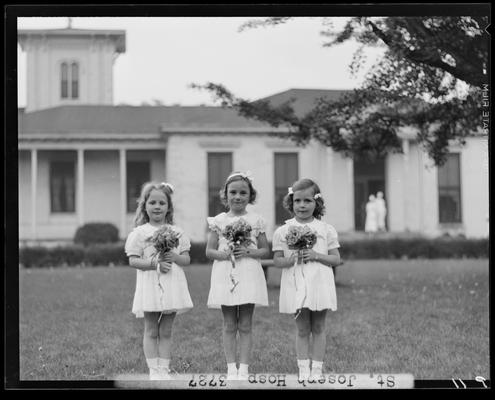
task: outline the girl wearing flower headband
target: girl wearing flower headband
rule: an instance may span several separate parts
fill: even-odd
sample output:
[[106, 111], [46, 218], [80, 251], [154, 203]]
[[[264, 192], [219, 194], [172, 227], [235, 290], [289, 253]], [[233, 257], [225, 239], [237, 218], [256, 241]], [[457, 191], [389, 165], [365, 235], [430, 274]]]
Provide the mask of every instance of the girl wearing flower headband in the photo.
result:
[[[192, 308], [193, 304], [189, 293], [186, 278], [182, 266], [190, 265], [190, 241], [184, 232], [179, 228], [173, 225], [173, 204], [172, 200], [173, 186], [168, 183], [149, 182], [143, 185], [136, 212], [134, 222], [136, 227], [128, 236], [125, 246], [125, 250], [128, 257], [130, 266], [137, 270], [136, 285], [132, 309], [137, 318], [144, 318], [143, 348], [149, 370], [151, 380], [157, 380], [170, 379], [169, 369], [172, 335], [172, 328], [175, 316]], [[151, 240], [155, 232], [165, 225], [169, 225], [179, 237], [177, 247], [165, 253], [163, 257], [159, 259], [156, 249]]]
[[[213, 261], [210, 290], [207, 305], [211, 308], [221, 308], [223, 316], [223, 345], [227, 363], [227, 380], [240, 379], [244, 380], [248, 378], [248, 367], [252, 341], [252, 318], [255, 305], [268, 306], [267, 286], [260, 259], [265, 258], [269, 255], [269, 249], [265, 232], [265, 221], [261, 216], [246, 209], [247, 205], [254, 203], [257, 193], [253, 186], [250, 173], [235, 172], [229, 176], [220, 192], [220, 197], [228, 211], [207, 219], [209, 231], [206, 256]], [[233, 226], [244, 227], [243, 236], [249, 237], [248, 244], [234, 245], [228, 241]], [[237, 336], [238, 332], [240, 349], [239, 368], [237, 370], [236, 359]]]
[[[330, 225], [320, 220], [325, 211], [324, 201], [318, 185], [310, 179], [300, 179], [291, 186], [283, 200], [283, 205], [294, 218], [288, 220], [274, 232], [273, 239], [274, 266], [282, 269], [280, 290], [279, 311], [296, 315], [296, 326], [297, 332], [295, 342], [297, 361], [300, 379], [317, 378], [322, 374], [326, 343], [325, 323], [327, 310], [337, 310], [336, 291], [332, 267], [340, 264], [339, 244], [336, 230]], [[297, 264], [297, 251], [289, 249], [287, 242], [289, 227], [309, 228], [316, 236], [316, 242], [313, 247], [302, 250], [302, 264]], [[312, 348], [310, 352], [310, 341], [312, 337]], [[312, 365], [310, 370], [310, 354], [312, 359]]]

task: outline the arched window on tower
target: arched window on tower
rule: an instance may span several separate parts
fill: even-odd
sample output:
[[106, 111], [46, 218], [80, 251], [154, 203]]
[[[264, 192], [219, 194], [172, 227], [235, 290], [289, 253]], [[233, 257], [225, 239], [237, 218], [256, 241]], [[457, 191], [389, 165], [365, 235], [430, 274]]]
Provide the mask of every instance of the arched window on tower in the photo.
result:
[[78, 94], [79, 90], [79, 70], [78, 63], [74, 62], [73, 62], [71, 66], [71, 98], [76, 99], [80, 96]]
[[69, 63], [65, 62], [61, 62], [61, 99], [79, 99], [79, 66], [77, 62], [70, 63], [70, 69], [69, 67]]

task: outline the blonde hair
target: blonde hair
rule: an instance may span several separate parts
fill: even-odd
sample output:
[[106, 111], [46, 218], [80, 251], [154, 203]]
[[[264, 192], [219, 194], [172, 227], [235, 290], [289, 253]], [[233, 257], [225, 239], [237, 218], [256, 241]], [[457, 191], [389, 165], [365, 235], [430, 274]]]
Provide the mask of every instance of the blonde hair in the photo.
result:
[[138, 203], [134, 219], [134, 225], [137, 226], [142, 225], [149, 222], [149, 217], [146, 211], [146, 203], [149, 197], [152, 190], [157, 190], [161, 191], [166, 195], [168, 204], [168, 208], [167, 213], [165, 217], [165, 223], [173, 225], [173, 214], [174, 210], [171, 196], [173, 192], [173, 188], [170, 184], [163, 182], [160, 183], [156, 182], [146, 182], [142, 187], [140, 196], [137, 202]]

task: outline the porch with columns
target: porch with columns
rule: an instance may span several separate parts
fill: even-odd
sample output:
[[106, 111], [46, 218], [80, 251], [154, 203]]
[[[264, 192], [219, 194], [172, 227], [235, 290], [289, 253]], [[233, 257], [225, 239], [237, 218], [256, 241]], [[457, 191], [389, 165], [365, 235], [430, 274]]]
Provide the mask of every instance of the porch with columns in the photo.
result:
[[[69, 224], [76, 225], [73, 230], [89, 221], [85, 211], [94, 205], [87, 201], [87, 193], [96, 189], [85, 182], [88, 166], [86, 156], [89, 151], [105, 151], [118, 152], [118, 199], [118, 220], [119, 236], [123, 239], [128, 235], [129, 215], [127, 208], [127, 168], [128, 154], [135, 151], [141, 152], [154, 151], [163, 151], [161, 166], [154, 166], [156, 179], [166, 179], [166, 144], [162, 141], [155, 140], [134, 142], [108, 143], [53, 143], [48, 142], [26, 143], [19, 141], [18, 152], [29, 152], [30, 172], [30, 182], [22, 182], [20, 175], [19, 184], [29, 185], [30, 191], [30, 214], [28, 224], [21, 216], [23, 210], [19, 209], [19, 224], [29, 225], [28, 231], [19, 229], [19, 241], [35, 241], [46, 240], [46, 234], [41, 233], [40, 220], [47, 220], [56, 225], [57, 216], [70, 221]], [[48, 215], [41, 213], [39, 208], [40, 196], [48, 196], [48, 203], [50, 195], [50, 188], [40, 190], [40, 156], [45, 152], [69, 152], [75, 152], [75, 213], [52, 213], [48, 206]], [[73, 237], [61, 237], [52, 239], [69, 240]], [[153, 179], [153, 169], [150, 165], [150, 178]], [[153, 158], [150, 154], [149, 162], [153, 163]], [[46, 181], [49, 177], [44, 176], [42, 181]], [[103, 202], [105, 194], [101, 194]], [[57, 229], [53, 225], [50, 229]]]

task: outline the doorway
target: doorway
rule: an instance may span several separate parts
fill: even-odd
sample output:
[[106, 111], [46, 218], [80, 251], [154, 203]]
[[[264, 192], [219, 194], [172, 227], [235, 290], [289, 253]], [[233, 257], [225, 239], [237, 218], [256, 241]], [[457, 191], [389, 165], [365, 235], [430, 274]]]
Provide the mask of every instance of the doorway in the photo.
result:
[[[369, 195], [374, 194], [375, 196], [378, 191], [382, 191], [385, 196], [386, 191], [385, 182], [385, 159], [380, 159], [372, 163], [366, 161], [354, 160], [354, 203], [355, 231], [364, 231], [366, 215], [366, 205]], [[388, 225], [386, 219], [385, 224], [387, 228]]]

